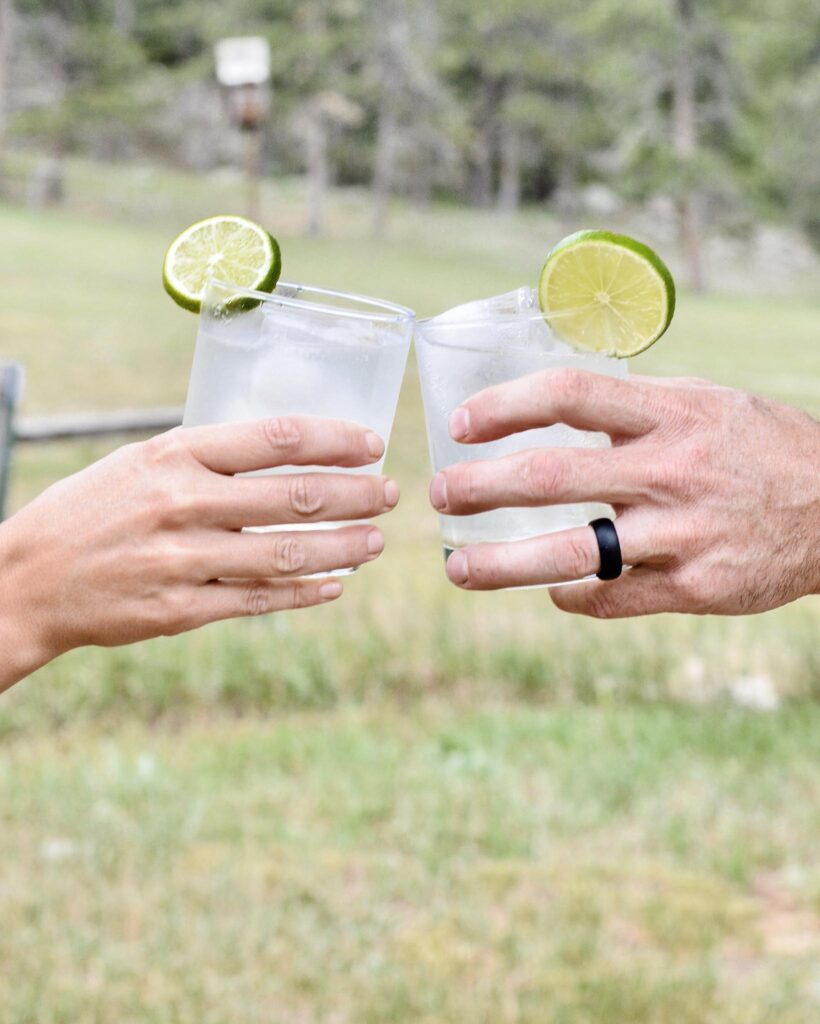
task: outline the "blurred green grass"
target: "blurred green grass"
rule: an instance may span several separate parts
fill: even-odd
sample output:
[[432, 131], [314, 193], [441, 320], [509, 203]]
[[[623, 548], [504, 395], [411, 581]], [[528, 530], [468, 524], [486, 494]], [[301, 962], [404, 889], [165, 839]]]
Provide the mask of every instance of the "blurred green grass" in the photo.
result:
[[[598, 1024], [809, 1022], [817, 1019], [820, 891], [817, 757], [820, 611], [815, 600], [749, 620], [676, 618], [603, 624], [560, 617], [543, 594], [465, 595], [450, 587], [443, 576], [436, 520], [426, 501], [428, 466], [417, 379], [410, 365], [387, 465], [403, 487], [402, 504], [385, 522], [387, 554], [350, 581], [339, 605], [269, 620], [220, 624], [192, 635], [115, 651], [75, 651], [0, 700], [0, 914], [4, 1021], [194, 1021], [547, 1021]], [[41, 213], [0, 205], [0, 356], [21, 359], [28, 373], [26, 412], [182, 403], [196, 325], [161, 293], [159, 270], [166, 243], [191, 218], [230, 207], [237, 182], [71, 165], [68, 209]], [[266, 219], [282, 240], [287, 277], [394, 298], [426, 314], [534, 279], [546, 247], [567, 228], [541, 211], [511, 219], [444, 207], [394, 210], [389, 238], [369, 239], [362, 196], [334, 193], [327, 239], [302, 238], [303, 206], [294, 182], [266, 188]], [[684, 294], [670, 335], [633, 370], [704, 375], [820, 411], [819, 309], [816, 296], [773, 300]], [[12, 497], [15, 505], [112, 447], [95, 443], [19, 450]], [[784, 711], [761, 717], [731, 707], [733, 687], [751, 677], [788, 699]]]
[[78, 729], [57, 739], [22, 737], [4, 745], [0, 792], [5, 817], [0, 839], [4, 1021], [208, 1024], [305, 1021], [565, 1024], [809, 1024], [817, 1018], [820, 888], [815, 842], [820, 827], [817, 707], [771, 717], [662, 708], [538, 709], [489, 703], [479, 708], [427, 700], [409, 708], [364, 708], [282, 718], [189, 720], [183, 728], [153, 729], [124, 721], [113, 735]]

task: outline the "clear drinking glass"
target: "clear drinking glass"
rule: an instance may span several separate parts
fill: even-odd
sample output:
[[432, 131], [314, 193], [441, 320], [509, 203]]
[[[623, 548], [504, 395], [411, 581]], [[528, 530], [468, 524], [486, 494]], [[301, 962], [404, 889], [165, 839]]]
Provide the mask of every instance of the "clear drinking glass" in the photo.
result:
[[[284, 415], [313, 416], [351, 421], [373, 430], [388, 444], [416, 317], [411, 309], [380, 300], [303, 285], [280, 282], [271, 294], [242, 290], [215, 280], [210, 283], [203, 303], [183, 422], [184, 426], [248, 421]], [[309, 467], [310, 472], [381, 473], [384, 459], [375, 464], [359, 468]], [[270, 474], [294, 472], [293, 466], [261, 471]], [[304, 528], [317, 529], [343, 525], [322, 523]]]
[[[571, 367], [622, 378], [628, 373], [625, 361], [603, 355], [578, 352], [552, 332], [539, 309], [536, 292], [523, 287], [514, 293], [465, 305], [433, 318], [419, 321], [416, 328], [416, 348], [432, 464], [434, 473], [458, 462], [490, 459], [538, 447], [604, 447], [610, 444], [608, 435], [578, 430], [562, 424], [526, 431], [496, 441], [474, 445], [459, 444], [450, 437], [448, 426], [450, 413], [466, 399], [487, 387], [544, 370]], [[520, 540], [589, 523], [592, 519], [613, 513], [607, 505], [588, 503], [527, 508], [505, 508], [468, 516], [439, 515], [445, 561], [455, 549], [468, 544]]]

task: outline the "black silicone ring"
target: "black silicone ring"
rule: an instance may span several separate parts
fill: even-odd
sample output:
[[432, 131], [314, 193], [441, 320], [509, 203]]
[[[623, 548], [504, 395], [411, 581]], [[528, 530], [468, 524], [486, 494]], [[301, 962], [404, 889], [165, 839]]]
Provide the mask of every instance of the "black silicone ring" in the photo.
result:
[[595, 533], [600, 553], [600, 569], [597, 575], [598, 579], [608, 581], [619, 578], [623, 570], [623, 562], [619, 540], [615, 525], [610, 518], [600, 518], [589, 523]]

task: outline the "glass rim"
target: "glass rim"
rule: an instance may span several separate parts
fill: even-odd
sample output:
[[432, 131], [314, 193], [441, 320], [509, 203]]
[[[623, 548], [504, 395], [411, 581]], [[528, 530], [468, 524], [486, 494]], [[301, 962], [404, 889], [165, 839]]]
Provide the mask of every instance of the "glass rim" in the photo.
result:
[[541, 349], [534, 343], [530, 345], [507, 341], [486, 346], [463, 344], [450, 340], [433, 339], [417, 334], [415, 342], [428, 346], [448, 349], [458, 353], [506, 354], [512, 351], [529, 355], [559, 358], [563, 360], [588, 360], [592, 358], [627, 364], [629, 360], [618, 358], [612, 351], [585, 351], [577, 349], [564, 342], [561, 343], [567, 346], [566, 350]]
[[526, 310], [498, 315], [475, 316], [444, 320], [440, 323], [435, 323], [447, 313], [417, 319], [417, 327], [431, 327], [435, 329], [445, 329], [453, 327], [485, 326], [489, 324], [503, 324], [537, 322], [545, 322], [549, 328], [552, 320], [574, 315], [580, 311], [577, 307], [563, 310], [554, 311], [547, 315], [542, 310]]
[[[278, 281], [273, 291], [263, 292], [230, 284], [212, 276], [206, 286], [205, 297], [213, 286], [222, 289], [236, 296], [252, 298], [264, 303], [354, 319], [390, 323], [404, 323], [416, 321], [416, 314], [414, 310], [393, 302], [357, 293], [347, 292], [294, 282]], [[371, 311], [359, 310], [329, 303], [313, 302], [298, 297], [304, 293], [351, 301], [365, 307], [370, 307]], [[280, 288], [292, 290], [294, 294], [290, 295], [277, 293]]]
[[[439, 325], [434, 324], [432, 330], [426, 330], [435, 318], [427, 318], [417, 322], [415, 335], [416, 345], [448, 349], [458, 352], [485, 353], [503, 353], [512, 351], [528, 354], [553, 355], [567, 360], [597, 358], [623, 362], [611, 351], [598, 351], [581, 349], [566, 341], [553, 331], [551, 326], [542, 313], [535, 315], [514, 314], [505, 316], [448, 321]], [[551, 337], [563, 347], [561, 351], [542, 348], [538, 340], [529, 338], [522, 340], [497, 340], [494, 336], [484, 344], [466, 343], [459, 331], [471, 328], [486, 328], [490, 325], [507, 326], [511, 324], [525, 325], [534, 322], [544, 323]]]

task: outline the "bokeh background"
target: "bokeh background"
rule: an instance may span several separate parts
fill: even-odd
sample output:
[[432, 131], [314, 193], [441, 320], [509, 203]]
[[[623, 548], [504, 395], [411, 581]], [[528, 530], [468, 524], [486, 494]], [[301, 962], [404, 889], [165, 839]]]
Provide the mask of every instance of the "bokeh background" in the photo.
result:
[[[607, 624], [561, 617], [543, 594], [464, 595], [445, 583], [435, 517], [426, 504], [428, 468], [417, 376], [411, 360], [387, 466], [404, 488], [401, 506], [385, 523], [387, 554], [348, 583], [343, 602], [317, 611], [214, 626], [192, 635], [114, 651], [75, 651], [0, 699], [0, 1016], [5, 1024], [333, 1022], [520, 1022], [528, 1024], [808, 1024], [820, 1018], [820, 616], [817, 598], [750, 620], [674, 618]], [[252, 210], [282, 242], [286, 277], [393, 298], [425, 314], [535, 281], [547, 248], [571, 229], [602, 225], [635, 234], [661, 251], [681, 285], [678, 316], [664, 341], [633, 365], [635, 373], [698, 374], [820, 411], [820, 9], [810, 0], [510, 0], [492, 4], [453, 0], [0, 0], [0, 356], [26, 366], [26, 415], [181, 404], [197, 325], [160, 290], [161, 256], [176, 232], [201, 215]], [[237, 125], [237, 95], [216, 82], [213, 44], [232, 35], [262, 35], [271, 45], [271, 81], [253, 100], [261, 120], [254, 133]], [[117, 439], [17, 448], [12, 507], [120, 443]], [[261, 181], [249, 186], [242, 167], [257, 162]]]

